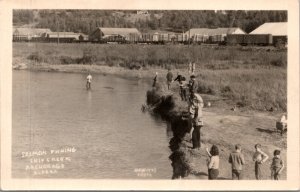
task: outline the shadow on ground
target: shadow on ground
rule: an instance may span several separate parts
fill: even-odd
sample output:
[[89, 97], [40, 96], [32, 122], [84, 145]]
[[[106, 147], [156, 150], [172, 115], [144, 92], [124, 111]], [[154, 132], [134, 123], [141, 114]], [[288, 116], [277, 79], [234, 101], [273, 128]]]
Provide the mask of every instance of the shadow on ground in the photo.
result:
[[270, 134], [278, 132], [276, 131], [278, 130], [273, 129], [269, 129], [259, 128], [255, 128], [260, 132], [269, 133]]

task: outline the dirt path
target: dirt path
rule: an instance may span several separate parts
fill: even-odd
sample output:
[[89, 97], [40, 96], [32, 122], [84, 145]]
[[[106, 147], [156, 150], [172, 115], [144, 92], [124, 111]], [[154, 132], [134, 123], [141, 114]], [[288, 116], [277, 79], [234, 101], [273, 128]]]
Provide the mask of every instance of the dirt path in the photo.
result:
[[[219, 179], [231, 179], [231, 168], [228, 159], [230, 152], [234, 149], [234, 145], [238, 143], [242, 145], [242, 149], [245, 156], [246, 164], [244, 167], [244, 178], [250, 180], [255, 179], [254, 174], [254, 164], [252, 160], [252, 156], [254, 152], [254, 145], [259, 142], [262, 146], [262, 150], [269, 155], [269, 160], [264, 164], [262, 169], [263, 179], [270, 179], [270, 166], [273, 155], [273, 151], [280, 148], [282, 157], [285, 163], [286, 161], [286, 134], [282, 136], [277, 132], [275, 130], [275, 123], [278, 118], [278, 115], [257, 112], [253, 113], [248, 113], [236, 111], [232, 111], [229, 109], [220, 110], [215, 108], [205, 108], [204, 111], [205, 125], [201, 131], [203, 145], [198, 153], [202, 158], [193, 158], [192, 163], [193, 167], [198, 173], [194, 175], [190, 175], [187, 179], [207, 179], [206, 155], [205, 148], [208, 147], [210, 148], [212, 144], [216, 144], [220, 150], [220, 170]], [[282, 174], [281, 178], [286, 180], [286, 167]]]

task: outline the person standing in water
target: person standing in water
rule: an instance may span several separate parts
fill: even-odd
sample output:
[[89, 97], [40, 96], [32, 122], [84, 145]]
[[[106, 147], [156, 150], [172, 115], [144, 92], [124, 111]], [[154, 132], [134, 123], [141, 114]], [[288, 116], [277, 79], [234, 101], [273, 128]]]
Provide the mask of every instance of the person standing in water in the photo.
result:
[[86, 87], [87, 89], [91, 89], [91, 85], [92, 75], [89, 73], [86, 79], [87, 79]]

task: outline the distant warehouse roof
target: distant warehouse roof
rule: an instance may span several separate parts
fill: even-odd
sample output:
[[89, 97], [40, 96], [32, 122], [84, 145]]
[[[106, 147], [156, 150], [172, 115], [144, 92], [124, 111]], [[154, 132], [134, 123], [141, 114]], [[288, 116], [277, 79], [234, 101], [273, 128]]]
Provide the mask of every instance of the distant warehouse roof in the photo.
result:
[[206, 28], [193, 28], [191, 29], [184, 34], [188, 35], [193, 36], [193, 35], [198, 34], [211, 36], [212, 35], [218, 35], [235, 34], [245, 34], [245, 33], [242, 29], [238, 28]]
[[51, 32], [51, 30], [47, 28], [14, 28], [13, 35], [19, 35], [34, 36], [39, 36], [43, 34], [43, 33], [47, 33]]
[[106, 35], [117, 35], [126, 36], [130, 34], [140, 34], [140, 32], [135, 28], [99, 28], [105, 36]]
[[67, 32], [50, 32], [52, 33], [47, 33], [49, 39], [50, 38], [73, 38], [77, 40], [78, 40], [80, 35], [82, 35], [81, 33]]
[[139, 31], [135, 28], [108, 28], [100, 27], [98, 28], [90, 34], [90, 39], [93, 40], [99, 40], [106, 37], [113, 36], [122, 36], [126, 38], [126, 39], [130, 37], [129, 36], [133, 34], [137, 35], [141, 35], [140, 31]]
[[249, 34], [272, 34], [274, 36], [287, 36], [287, 22], [274, 22], [272, 23], [265, 23], [257, 28]]

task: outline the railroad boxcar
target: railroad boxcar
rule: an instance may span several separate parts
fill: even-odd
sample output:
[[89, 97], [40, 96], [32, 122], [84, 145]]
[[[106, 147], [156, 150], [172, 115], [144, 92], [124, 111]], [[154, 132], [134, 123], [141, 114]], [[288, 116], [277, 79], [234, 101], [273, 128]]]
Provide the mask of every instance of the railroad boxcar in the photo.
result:
[[287, 36], [273, 36], [273, 42], [274, 46], [280, 46], [288, 44], [287, 43]]
[[209, 36], [207, 35], [199, 34], [195, 34], [192, 38], [193, 42], [199, 44], [203, 43], [207, 43], [209, 39]]
[[176, 36], [176, 40], [178, 43], [182, 43], [183, 41], [183, 34], [177, 34]]
[[273, 43], [273, 39], [271, 34], [229, 34], [231, 35], [227, 35], [226, 42], [228, 44], [232, 44], [232, 45], [236, 44], [245, 45], [272, 45]]
[[152, 41], [154, 42], [158, 42], [159, 40], [159, 33], [155, 32], [157, 33], [152, 34]]
[[110, 42], [117, 43], [126, 43], [126, 38], [124, 36], [118, 35], [110, 35], [102, 38], [103, 43], [112, 43]]
[[161, 43], [165, 43], [169, 41], [169, 34], [167, 33], [163, 33], [159, 34], [159, 42]]
[[140, 35], [139, 35], [135, 33], [130, 33], [127, 39], [126, 40], [127, 42], [132, 43], [137, 43], [141, 41], [141, 39]]
[[141, 43], [151, 43], [153, 41], [152, 36], [152, 35], [147, 33], [143, 33], [142, 36]]
[[209, 43], [216, 44], [223, 44], [224, 43], [226, 34], [220, 34], [216, 35], [213, 35], [209, 36]]

